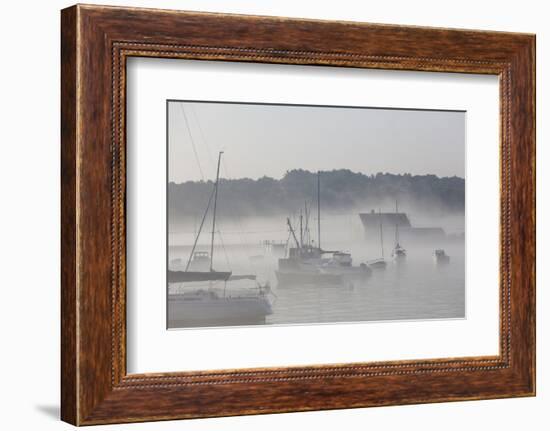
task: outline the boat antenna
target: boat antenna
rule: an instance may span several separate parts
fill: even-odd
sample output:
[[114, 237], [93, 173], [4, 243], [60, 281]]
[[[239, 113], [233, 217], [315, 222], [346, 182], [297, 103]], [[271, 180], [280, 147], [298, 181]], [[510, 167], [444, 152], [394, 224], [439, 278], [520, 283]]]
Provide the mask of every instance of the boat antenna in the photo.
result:
[[318, 248], [321, 249], [321, 227], [320, 210], [321, 206], [320, 201], [320, 171], [318, 171], [317, 174], [317, 197], [318, 227]]
[[214, 200], [213, 213], [212, 226], [211, 239], [210, 262], [210, 272], [213, 272], [213, 261], [214, 245], [215, 229], [216, 217], [217, 201], [219, 182], [219, 177], [221, 158], [223, 151], [220, 151], [218, 157], [217, 169], [215, 186], [214, 191]]

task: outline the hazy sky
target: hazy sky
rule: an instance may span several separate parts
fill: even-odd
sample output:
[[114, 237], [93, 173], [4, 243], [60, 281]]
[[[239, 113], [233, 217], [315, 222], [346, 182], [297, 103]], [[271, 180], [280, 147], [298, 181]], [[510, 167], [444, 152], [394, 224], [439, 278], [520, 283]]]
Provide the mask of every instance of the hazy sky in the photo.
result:
[[221, 175], [225, 178], [258, 178], [264, 176], [281, 178], [287, 170], [300, 168], [312, 171], [339, 169], [343, 168], [367, 174], [380, 172], [422, 174], [434, 174], [440, 176], [465, 176], [465, 113], [449, 111], [426, 111], [299, 106], [292, 106], [183, 102], [168, 102], [169, 150], [169, 180], [176, 182], [214, 178], [218, 151], [224, 151]]

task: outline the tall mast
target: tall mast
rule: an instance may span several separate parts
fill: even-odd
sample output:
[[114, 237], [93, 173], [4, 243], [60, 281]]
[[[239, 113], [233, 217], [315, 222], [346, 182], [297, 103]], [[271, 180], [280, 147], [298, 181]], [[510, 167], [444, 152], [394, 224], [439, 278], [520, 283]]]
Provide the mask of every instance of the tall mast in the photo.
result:
[[318, 171], [317, 176], [317, 192], [318, 220], [318, 248], [321, 249], [321, 229], [320, 208], [321, 207], [320, 200], [320, 171]]
[[381, 252], [381, 257], [384, 258], [384, 254], [383, 239], [383, 231], [382, 224], [381, 211], [379, 207], [379, 222], [380, 234]]
[[304, 201], [305, 217], [304, 239], [308, 247], [311, 246], [310, 234], [309, 225], [309, 219], [310, 215], [309, 210], [307, 205], [307, 201]]
[[220, 151], [219, 154], [217, 166], [216, 180], [215, 184], [214, 195], [213, 218], [212, 223], [211, 242], [210, 259], [210, 272], [213, 272], [213, 264], [214, 242], [215, 231], [216, 215], [217, 201], [219, 181], [219, 177], [221, 157], [224, 151]]
[[303, 227], [303, 217], [302, 210], [300, 210], [300, 247], [303, 247], [304, 234]]
[[305, 219], [304, 232], [304, 236], [303, 241], [305, 242], [306, 246], [309, 246], [308, 231], [308, 214], [307, 203], [308, 202], [304, 201], [304, 213]]
[[198, 240], [200, 235], [207, 215], [214, 195], [215, 190], [212, 190], [212, 191], [209, 198], [208, 203], [202, 218], [201, 221], [197, 234], [195, 236], [194, 242], [191, 250], [187, 264], [185, 270], [187, 272], [190, 266]]
[[395, 232], [395, 240], [397, 246], [399, 243], [398, 223], [398, 203], [396, 199], [396, 203], [395, 212], [396, 216]]

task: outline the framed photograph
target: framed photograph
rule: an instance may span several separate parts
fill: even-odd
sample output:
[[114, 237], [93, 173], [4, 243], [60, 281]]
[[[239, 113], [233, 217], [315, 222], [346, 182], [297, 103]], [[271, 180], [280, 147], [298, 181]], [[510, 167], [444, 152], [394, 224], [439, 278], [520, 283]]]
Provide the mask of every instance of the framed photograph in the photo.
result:
[[535, 35], [81, 5], [62, 10], [62, 156], [62, 420], [82, 425], [528, 396], [535, 395]]

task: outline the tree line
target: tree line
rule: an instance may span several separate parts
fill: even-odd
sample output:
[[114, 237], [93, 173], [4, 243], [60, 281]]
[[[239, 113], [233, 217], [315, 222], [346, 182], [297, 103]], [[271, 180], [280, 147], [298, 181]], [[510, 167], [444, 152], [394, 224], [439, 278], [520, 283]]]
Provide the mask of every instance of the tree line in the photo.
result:
[[[323, 211], [337, 212], [364, 211], [383, 205], [389, 210], [388, 206], [397, 201], [402, 208], [415, 208], [444, 213], [463, 212], [465, 207], [465, 179], [458, 177], [439, 177], [435, 175], [422, 175], [379, 173], [369, 175], [344, 169], [320, 172], [320, 191]], [[236, 217], [286, 215], [294, 213], [306, 203], [316, 207], [317, 197], [317, 173], [299, 169], [287, 171], [281, 179], [266, 177], [255, 179], [244, 178], [236, 179], [220, 179], [218, 203], [218, 209], [220, 213], [227, 211]], [[205, 209], [214, 185], [213, 180], [178, 183], [170, 182], [168, 186], [169, 212], [171, 216], [181, 219], [200, 217]]]

